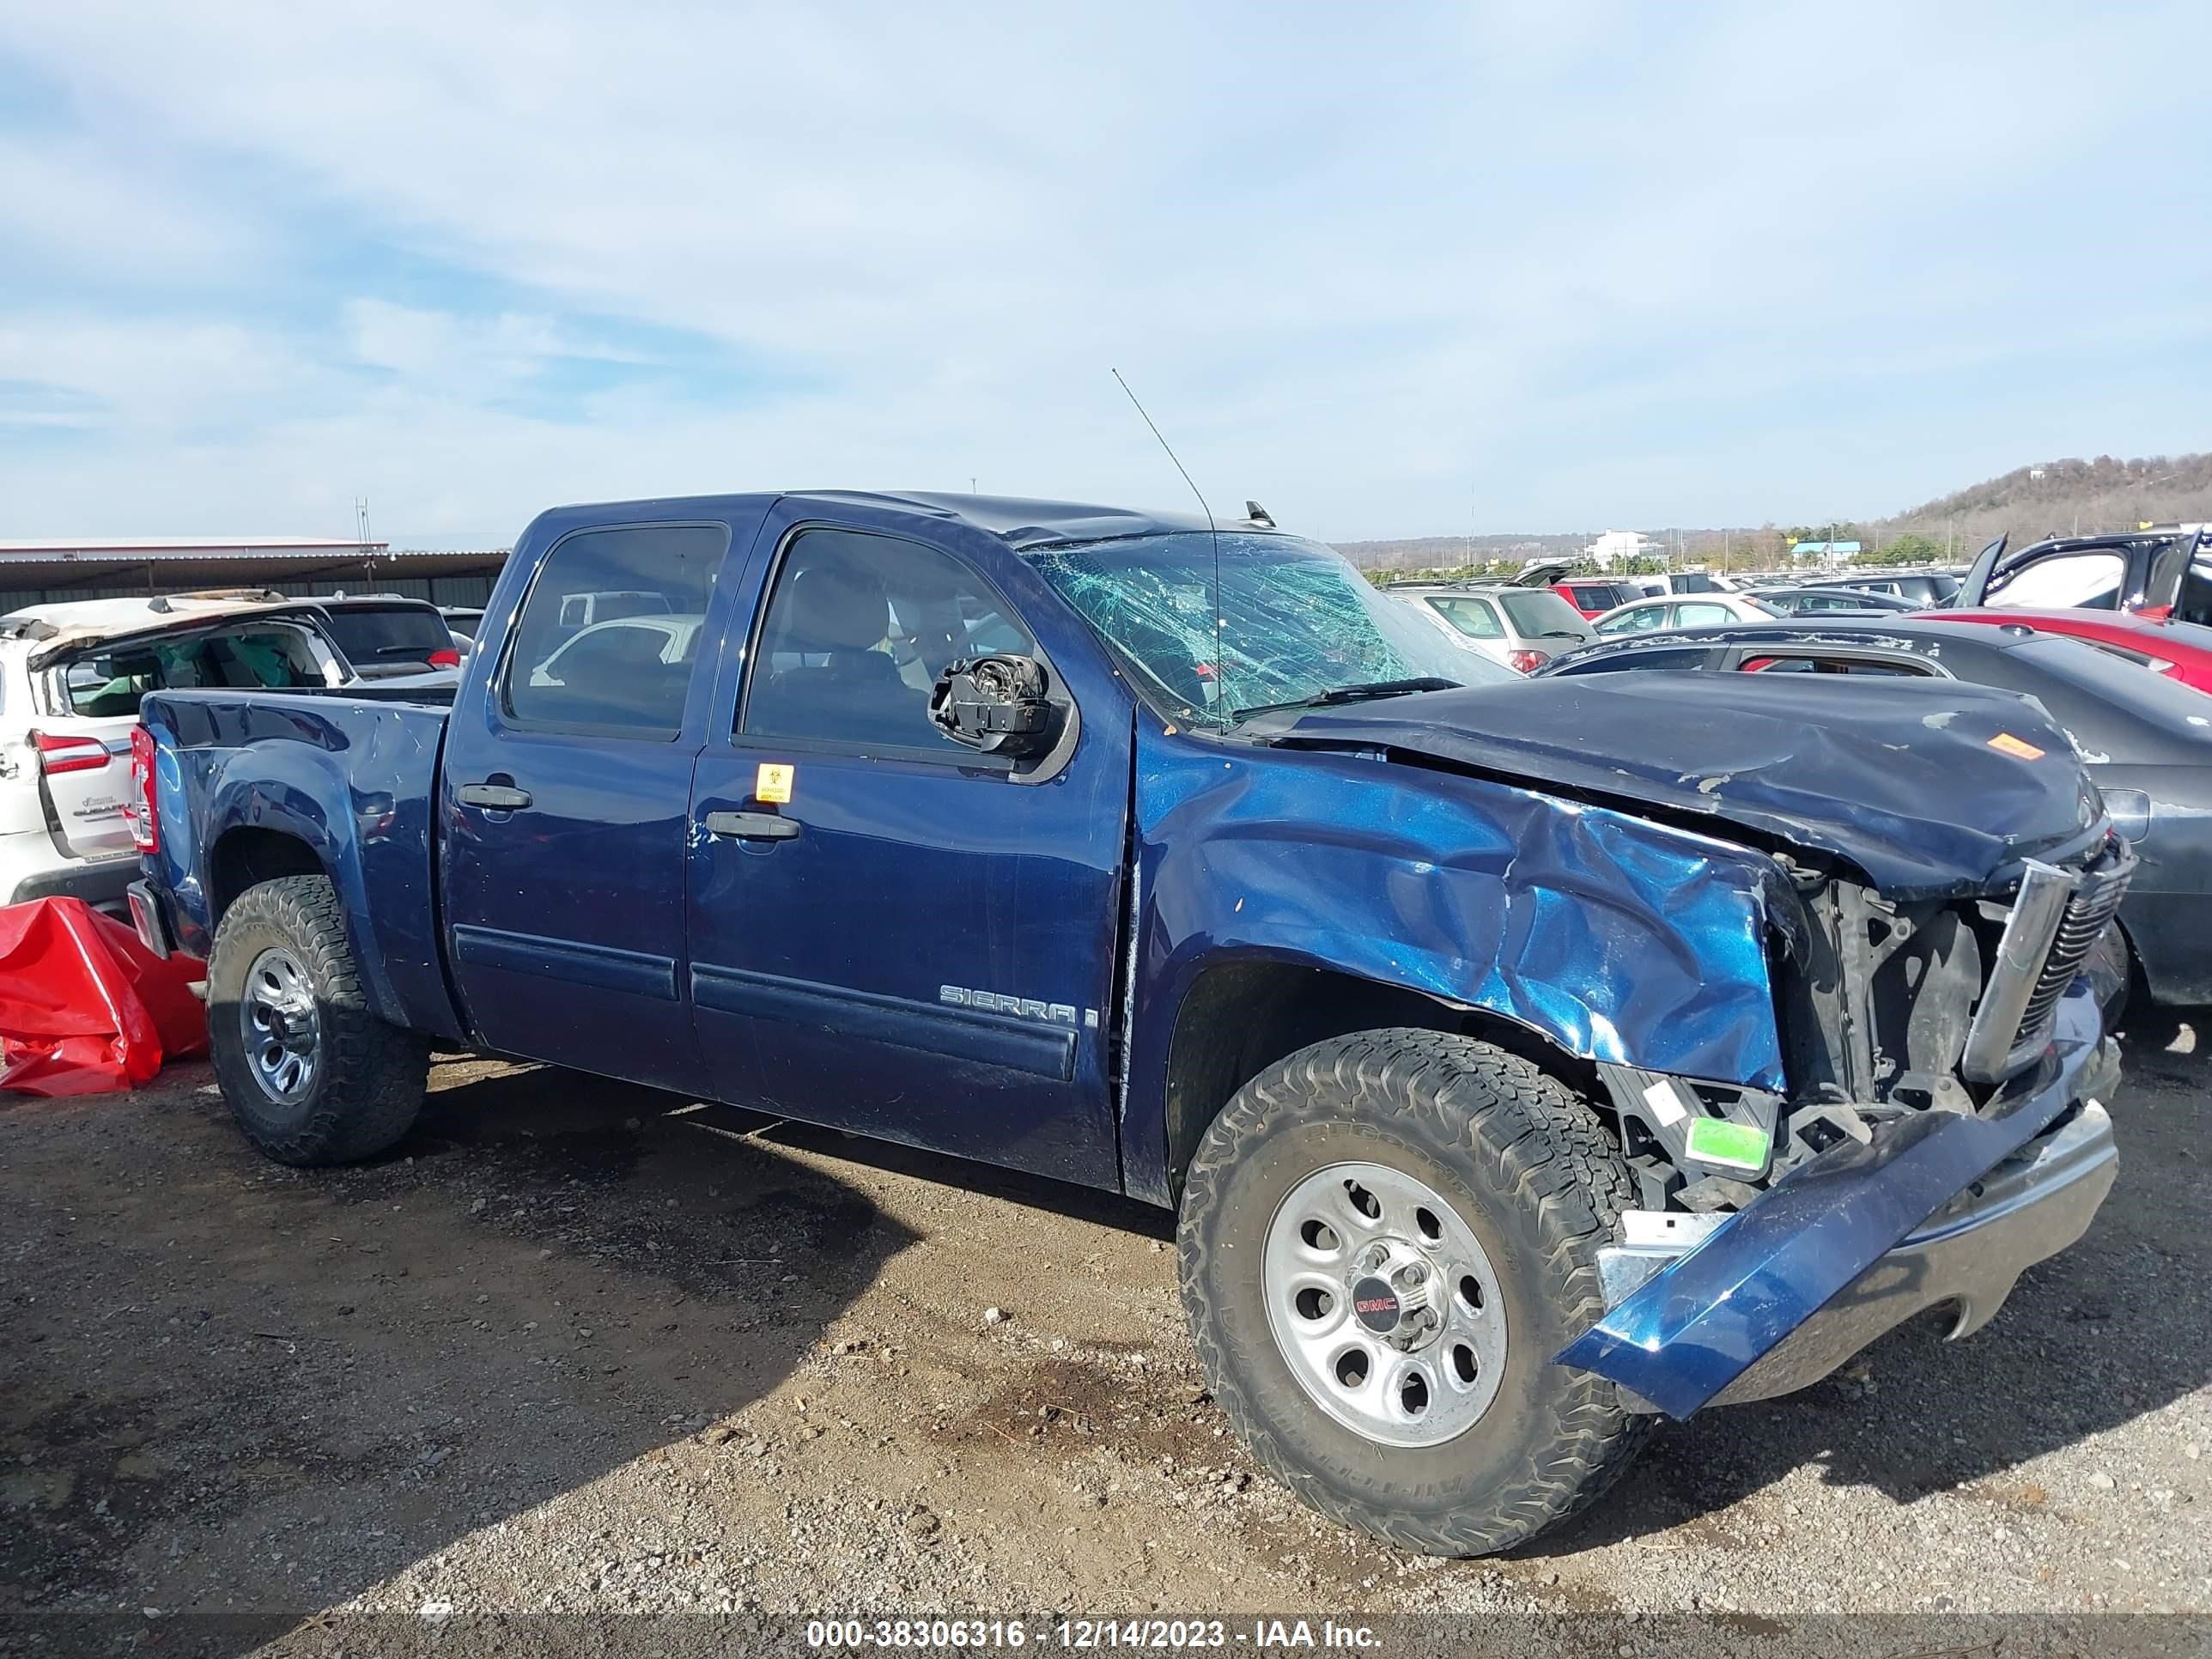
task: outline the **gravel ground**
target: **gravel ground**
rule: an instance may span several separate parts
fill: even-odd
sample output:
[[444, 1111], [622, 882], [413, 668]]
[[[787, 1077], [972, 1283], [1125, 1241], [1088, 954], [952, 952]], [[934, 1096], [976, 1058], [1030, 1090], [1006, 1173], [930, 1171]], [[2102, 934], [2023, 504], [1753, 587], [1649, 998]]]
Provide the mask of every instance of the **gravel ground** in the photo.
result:
[[1201, 1389], [1176, 1303], [1168, 1218], [1141, 1206], [546, 1069], [450, 1060], [416, 1133], [394, 1157], [352, 1170], [291, 1172], [258, 1159], [230, 1126], [204, 1066], [177, 1066], [137, 1096], [0, 1105], [0, 1614], [113, 1609], [145, 1620], [254, 1608], [286, 1621], [354, 1613], [1005, 1611], [1722, 1614], [1751, 1631], [1806, 1613], [2197, 1611], [2212, 1598], [2212, 1242], [2205, 1226], [2207, 1060], [2187, 1024], [2135, 1035], [2116, 1111], [2124, 1164], [2114, 1195], [2082, 1246], [2032, 1273], [1990, 1328], [1956, 1346], [1916, 1326], [1802, 1395], [1673, 1426], [1591, 1516], [1504, 1559], [1456, 1564], [1397, 1555], [1305, 1512], [1244, 1458]]

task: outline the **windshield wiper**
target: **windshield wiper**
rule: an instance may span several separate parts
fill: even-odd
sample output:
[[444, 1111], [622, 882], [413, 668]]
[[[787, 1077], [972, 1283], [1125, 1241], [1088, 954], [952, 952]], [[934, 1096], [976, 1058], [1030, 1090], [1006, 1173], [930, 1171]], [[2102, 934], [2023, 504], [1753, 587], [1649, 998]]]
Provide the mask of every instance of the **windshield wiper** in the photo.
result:
[[1438, 677], [1419, 677], [1358, 684], [1328, 689], [1302, 698], [1244, 708], [1234, 711], [1233, 718], [1239, 721], [1261, 714], [1335, 705], [1423, 692], [1457, 688], [1462, 683]]

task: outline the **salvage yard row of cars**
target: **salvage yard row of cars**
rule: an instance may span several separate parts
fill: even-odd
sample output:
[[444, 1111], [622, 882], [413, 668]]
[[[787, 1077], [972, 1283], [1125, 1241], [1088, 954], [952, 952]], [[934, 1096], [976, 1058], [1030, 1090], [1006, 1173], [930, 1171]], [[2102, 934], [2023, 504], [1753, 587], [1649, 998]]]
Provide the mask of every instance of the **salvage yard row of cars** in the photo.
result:
[[[1789, 589], [1751, 584], [1743, 590], [1630, 599], [1577, 629], [1559, 626], [1549, 647], [1502, 659], [1519, 672], [1578, 676], [1630, 670], [1929, 678], [1993, 686], [2032, 697], [2057, 720], [2139, 854], [2139, 866], [2113, 937], [2113, 956], [2127, 988], [2162, 1004], [2212, 1003], [2212, 556], [2196, 527], [2053, 539], [2013, 551], [2001, 538], [1966, 572], [1864, 574]], [[1393, 586], [1387, 591], [1449, 623], [1470, 646], [1497, 659], [1489, 633], [1463, 626], [1469, 599], [1488, 604], [1508, 585]]]
[[[2021, 1270], [2075, 1241], [2112, 1186], [2117, 1045], [2106, 1027], [2133, 967], [2161, 994], [2187, 986], [2179, 936], [2130, 927], [2131, 881], [2166, 903], [2186, 885], [2191, 688], [2089, 644], [1980, 623], [1871, 624], [1863, 654], [1797, 646], [1832, 624], [1751, 614], [1598, 639], [1564, 594], [1461, 591], [1462, 619], [1380, 594], [1334, 552], [1275, 528], [1037, 500], [819, 491], [556, 508], [524, 532], [457, 672], [372, 685], [338, 673], [186, 678], [133, 689], [128, 908], [148, 948], [204, 958], [211, 1054], [224, 1101], [254, 1146], [294, 1165], [368, 1158], [407, 1135], [434, 1045], [562, 1065], [1117, 1192], [1176, 1212], [1182, 1301], [1214, 1400], [1256, 1457], [1317, 1510], [1406, 1547], [1463, 1556], [1509, 1548], [1595, 1500], [1630, 1463], [1654, 1421], [1802, 1388], [1904, 1320], [1942, 1308], [1962, 1335], [1996, 1314]], [[1978, 647], [2045, 678], [1971, 671]], [[2088, 726], [2100, 695], [2140, 724]]]
[[63, 896], [117, 909], [138, 866], [125, 821], [130, 747], [142, 700], [149, 690], [196, 687], [301, 689], [439, 676], [457, 667], [468, 641], [429, 603], [387, 594], [291, 599], [264, 589], [36, 605], [0, 617], [0, 904]]

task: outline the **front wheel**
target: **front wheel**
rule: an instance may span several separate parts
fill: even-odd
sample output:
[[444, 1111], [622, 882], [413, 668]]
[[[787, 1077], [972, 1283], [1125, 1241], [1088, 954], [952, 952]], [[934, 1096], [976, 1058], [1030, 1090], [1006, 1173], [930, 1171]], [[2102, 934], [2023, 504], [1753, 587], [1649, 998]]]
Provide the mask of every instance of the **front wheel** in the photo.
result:
[[1208, 1130], [1187, 1175], [1179, 1230], [1182, 1292], [1210, 1386], [1231, 1425], [1261, 1462], [1315, 1509], [1400, 1547], [1455, 1557], [1509, 1549], [1593, 1501], [1642, 1444], [1650, 1419], [1629, 1413], [1611, 1382], [1553, 1364], [1551, 1357], [1604, 1313], [1595, 1255], [1631, 1199], [1626, 1168], [1589, 1105], [1529, 1062], [1471, 1038], [1419, 1030], [1387, 1030], [1336, 1039], [1301, 1050], [1244, 1085]]
[[256, 885], [227, 908], [216, 933], [208, 973], [211, 1056], [224, 1098], [250, 1140], [268, 1157], [290, 1165], [321, 1165], [356, 1160], [385, 1150], [406, 1134], [425, 1097], [428, 1051], [423, 1041], [378, 1018], [367, 1006], [334, 885], [324, 877], [295, 876]]

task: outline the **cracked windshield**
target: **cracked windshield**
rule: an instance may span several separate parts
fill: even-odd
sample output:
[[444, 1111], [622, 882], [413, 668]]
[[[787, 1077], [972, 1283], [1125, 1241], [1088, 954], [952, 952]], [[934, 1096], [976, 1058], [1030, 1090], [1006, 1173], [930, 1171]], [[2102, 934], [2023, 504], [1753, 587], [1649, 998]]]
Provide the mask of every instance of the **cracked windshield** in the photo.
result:
[[1185, 717], [1228, 726], [1259, 708], [1309, 701], [1332, 691], [1410, 680], [1491, 683], [1516, 677], [1460, 645], [1414, 610], [1384, 599], [1334, 550], [1293, 538], [1224, 532], [1218, 536], [1220, 599], [1218, 641], [1212, 595], [1215, 579], [1214, 537], [1199, 530], [1040, 550], [1027, 560], [1091, 625], [1145, 671]]

